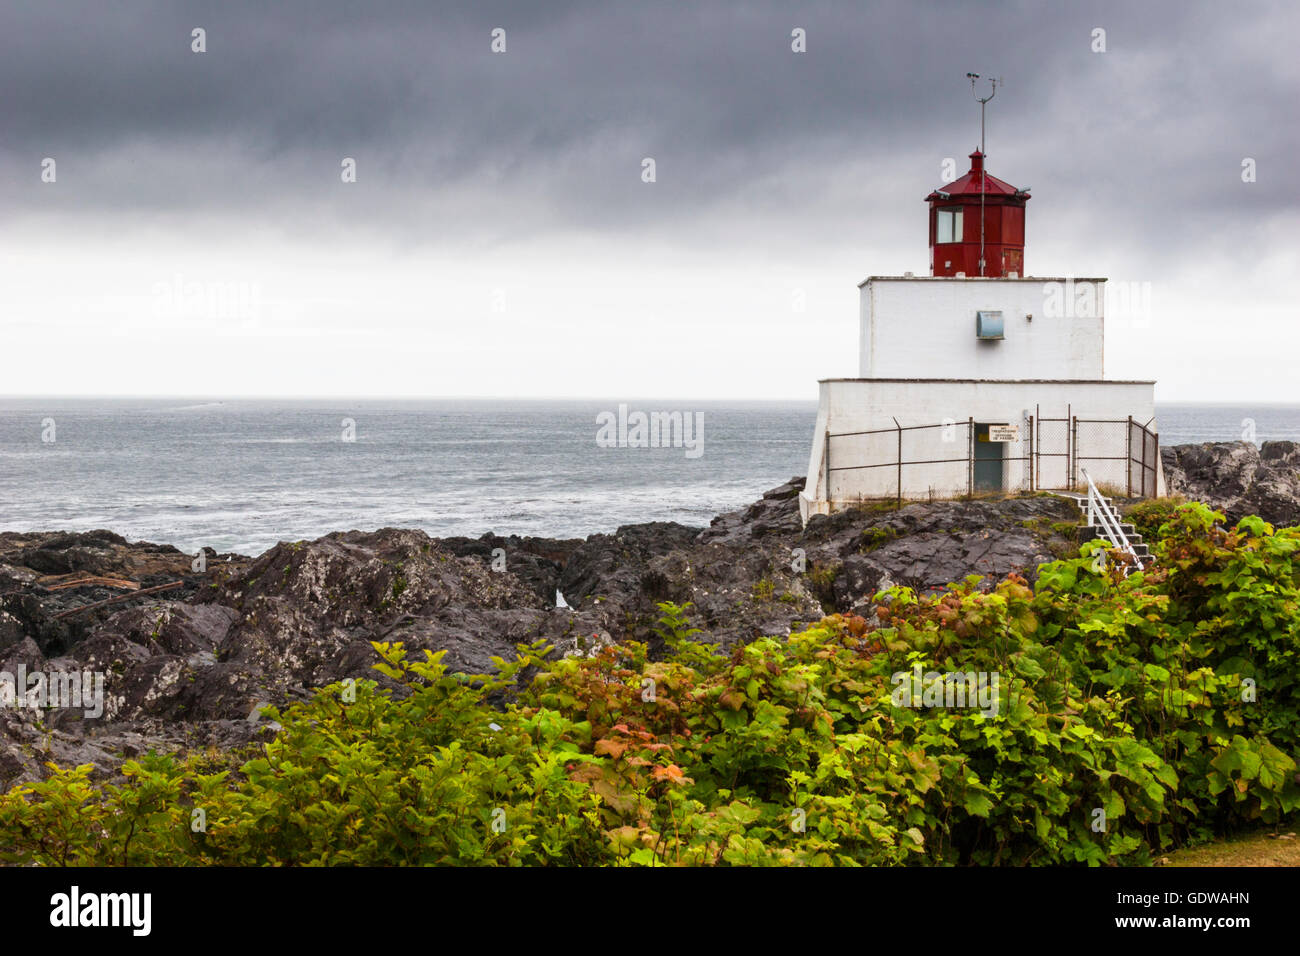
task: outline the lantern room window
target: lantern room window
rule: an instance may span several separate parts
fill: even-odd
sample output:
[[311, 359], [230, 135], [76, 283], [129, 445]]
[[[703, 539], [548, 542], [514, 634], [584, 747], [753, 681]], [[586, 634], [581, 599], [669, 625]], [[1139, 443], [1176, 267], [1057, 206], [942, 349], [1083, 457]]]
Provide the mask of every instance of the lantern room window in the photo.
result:
[[962, 207], [951, 207], [936, 209], [936, 244], [959, 242], [962, 240]]

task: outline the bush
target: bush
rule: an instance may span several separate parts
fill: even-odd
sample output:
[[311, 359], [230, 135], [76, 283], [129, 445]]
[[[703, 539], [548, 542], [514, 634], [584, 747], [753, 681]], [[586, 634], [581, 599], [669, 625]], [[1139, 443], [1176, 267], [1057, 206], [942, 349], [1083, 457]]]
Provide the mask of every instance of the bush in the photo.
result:
[[1185, 503], [1183, 498], [1176, 496], [1172, 497], [1145, 499], [1129, 508], [1124, 520], [1133, 524], [1136, 530], [1148, 541], [1153, 541], [1159, 537], [1159, 530], [1163, 524], [1173, 519], [1179, 507]]

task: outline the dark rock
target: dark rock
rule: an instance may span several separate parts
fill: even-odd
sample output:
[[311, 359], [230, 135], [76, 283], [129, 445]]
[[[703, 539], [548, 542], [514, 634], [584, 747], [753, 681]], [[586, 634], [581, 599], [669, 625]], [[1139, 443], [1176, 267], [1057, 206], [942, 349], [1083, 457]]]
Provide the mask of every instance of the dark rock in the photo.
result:
[[649, 559], [691, 546], [701, 530], [672, 522], [652, 522], [639, 525], [621, 526], [614, 535], [599, 534], [591, 536], [571, 554], [560, 579], [560, 589], [569, 605], [575, 608], [619, 594], [642, 591], [642, 576]]
[[7, 648], [0, 662], [0, 670], [13, 676], [20, 668], [25, 668], [29, 673], [38, 670], [44, 666], [45, 658], [36, 644], [30, 637], [23, 640]]
[[1079, 553], [1069, 537], [1079, 520], [1079, 511], [1072, 501], [1049, 495], [996, 499], [956, 500], [848, 510], [810, 520], [805, 535], [809, 558], [820, 576], [834, 576], [830, 591], [834, 610], [845, 611], [868, 603], [876, 591], [900, 584], [926, 593], [976, 573], [987, 587], [1013, 571], [1033, 580], [1040, 564]]
[[[160, 607], [195, 596], [223, 576], [246, 565], [250, 559], [234, 554], [218, 555], [206, 548], [211, 563], [206, 573], [195, 573], [191, 566], [192, 557], [171, 546], [142, 542], [131, 543], [110, 531], [77, 532], [0, 533], [0, 612], [17, 620], [23, 634], [34, 639], [46, 654], [64, 654], [91, 634], [100, 624], [124, 609], [139, 606]], [[134, 595], [128, 591], [92, 581], [51, 590], [45, 584], [68, 583], [62, 576], [77, 573], [135, 581], [142, 590], [179, 581], [181, 585], [164, 593]], [[112, 603], [90, 610], [77, 610], [112, 599]], [[79, 611], [71, 616], [59, 617], [66, 611]], [[4, 639], [4, 629], [0, 625], [0, 644]]]
[[450, 552], [460, 557], [470, 556], [478, 558], [493, 568], [497, 558], [503, 559], [505, 573], [511, 574], [518, 578], [538, 596], [541, 606], [553, 607], [563, 568], [571, 554], [584, 543], [581, 539], [550, 539], [514, 536], [504, 537], [488, 533], [477, 539], [458, 537], [440, 539], [440, 544]]
[[176, 602], [166, 602], [158, 606], [132, 608], [116, 613], [95, 630], [95, 641], [119, 635], [156, 653], [186, 655], [202, 651], [213, 652], [224, 640], [239, 614], [234, 609], [214, 604], [194, 605]]
[[742, 511], [732, 512], [715, 517], [708, 528], [700, 536], [700, 541], [716, 541], [724, 543], [734, 543], [771, 534], [786, 535], [797, 535], [802, 528], [798, 504], [798, 495], [805, 487], [804, 477], [795, 477], [785, 484], [764, 493], [761, 499]]
[[25, 633], [22, 622], [18, 618], [11, 614], [0, 605], [0, 654], [4, 653], [8, 648], [24, 639]]
[[1276, 526], [1300, 525], [1300, 445], [1292, 441], [1269, 441], [1258, 447], [1247, 441], [1227, 443], [1185, 444], [1161, 449], [1168, 493], [1200, 501], [1222, 512], [1232, 524], [1249, 514], [1258, 515]]

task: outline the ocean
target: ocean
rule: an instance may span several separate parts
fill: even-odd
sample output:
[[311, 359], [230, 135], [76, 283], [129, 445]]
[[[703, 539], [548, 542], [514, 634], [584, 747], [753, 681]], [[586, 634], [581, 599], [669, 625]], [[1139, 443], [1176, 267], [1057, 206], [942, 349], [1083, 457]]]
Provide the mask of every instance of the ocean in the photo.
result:
[[[705, 526], [718, 513], [744, 506], [768, 489], [806, 471], [816, 413], [816, 402], [626, 401], [630, 412], [680, 412], [703, 416], [702, 454], [685, 447], [603, 447], [597, 441], [598, 415], [618, 415], [618, 402], [491, 400], [354, 401], [0, 398], [0, 531], [110, 529], [129, 538], [171, 544], [191, 553], [201, 546], [256, 555], [280, 541], [313, 538], [336, 530], [418, 527], [435, 536], [504, 534], [575, 538], [653, 519]], [[1240, 440], [1253, 427], [1256, 440], [1300, 439], [1300, 405], [1170, 405], [1157, 407], [1161, 444]]]

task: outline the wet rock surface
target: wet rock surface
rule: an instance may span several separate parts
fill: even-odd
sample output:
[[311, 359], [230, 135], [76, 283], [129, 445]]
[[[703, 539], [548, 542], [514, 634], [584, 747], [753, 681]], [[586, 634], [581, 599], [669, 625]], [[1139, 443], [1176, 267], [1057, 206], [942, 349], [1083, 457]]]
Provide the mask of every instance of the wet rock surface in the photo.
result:
[[1222, 512], [1232, 523], [1249, 514], [1258, 515], [1276, 526], [1300, 525], [1300, 444], [1292, 441], [1268, 441], [1257, 447], [1252, 442], [1187, 444], [1163, 448], [1161, 454], [1168, 492], [1201, 501]]
[[[640, 640], [660, 650], [653, 630], [662, 600], [691, 605], [690, 621], [723, 646], [765, 635], [782, 636], [833, 611], [867, 611], [876, 591], [898, 583], [928, 591], [976, 573], [988, 586], [1011, 571], [1033, 578], [1038, 564], [1077, 552], [1078, 509], [1070, 500], [1048, 495], [867, 506], [800, 523], [797, 497], [804, 480], [798, 477], [701, 529], [664, 521], [633, 525], [582, 540], [485, 536], [438, 540], [411, 528], [336, 533], [311, 541], [283, 542], [258, 557], [207, 553], [204, 571], [194, 571], [194, 557], [165, 545], [128, 541], [111, 532], [0, 534], [0, 673], [93, 672], [103, 675], [103, 713], [90, 717], [84, 708], [39, 709], [9, 701], [0, 707], [0, 788], [47, 775], [45, 763], [94, 765], [99, 775], [113, 775], [123, 759], [154, 749], [233, 748], [263, 739], [273, 731], [257, 707], [305, 699], [313, 689], [344, 678], [379, 679], [372, 641], [402, 641], [411, 649], [444, 650], [450, 668], [488, 673], [493, 655], [510, 657], [518, 644], [546, 640], [560, 653], [586, 653], [609, 640]], [[1230, 512], [1257, 508], [1269, 521], [1295, 523], [1297, 446], [1275, 441], [1256, 451], [1249, 446], [1186, 446], [1165, 450], [1170, 489], [1206, 499]], [[139, 589], [175, 584], [171, 590], [137, 595]], [[570, 606], [556, 608], [557, 589]]]

